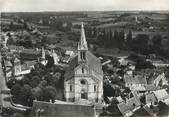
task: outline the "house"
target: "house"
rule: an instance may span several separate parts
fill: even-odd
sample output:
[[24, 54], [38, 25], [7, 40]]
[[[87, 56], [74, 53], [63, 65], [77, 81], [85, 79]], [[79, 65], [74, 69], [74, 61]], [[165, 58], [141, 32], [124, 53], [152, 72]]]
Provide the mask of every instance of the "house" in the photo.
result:
[[169, 95], [166, 90], [167, 89], [162, 89], [154, 91], [153, 92], [154, 94], [157, 99], [158, 103], [160, 101], [165, 102], [165, 100], [169, 99]]
[[13, 65], [14, 71], [14, 75], [16, 78], [17, 79], [21, 79], [22, 77], [21, 76], [25, 74], [29, 74], [31, 72], [31, 68], [25, 64], [21, 64], [21, 61], [17, 58], [15, 58], [14, 63], [14, 67]]
[[30, 68], [34, 68], [34, 66], [37, 62], [37, 60], [32, 60], [34, 61], [24, 61], [24, 65], [25, 63], [27, 67], [28, 65]]
[[117, 61], [119, 62], [121, 66], [126, 66], [130, 63], [124, 58], [121, 58]]
[[151, 92], [151, 93], [146, 94], [145, 99], [146, 97], [146, 105], [150, 106], [151, 105], [157, 105], [157, 99], [154, 93]]
[[93, 106], [89, 105], [79, 105], [71, 103], [67, 103], [60, 101], [58, 101], [54, 103], [38, 101], [34, 101], [33, 104], [33, 106], [31, 110], [31, 114], [30, 117], [57, 117], [55, 116], [60, 117], [95, 117], [95, 108], [94, 110]]
[[1, 33], [1, 37], [0, 42], [1, 47], [6, 48], [7, 46], [7, 42], [9, 38], [6, 33]]
[[139, 99], [137, 98], [139, 97], [133, 97], [131, 98], [126, 100], [126, 102], [123, 102], [117, 105], [119, 109], [123, 116], [128, 117], [132, 116], [136, 110], [140, 109], [141, 105], [141, 103]]
[[73, 56], [75, 53], [73, 51], [67, 50], [65, 53], [65, 55], [69, 56]]
[[14, 63], [13, 70], [14, 68], [13, 73], [14, 71], [14, 75], [17, 79], [21, 79], [22, 77], [20, 76], [27, 74], [29, 74], [30, 73], [32, 68], [34, 68], [34, 65], [37, 63], [34, 61], [30, 62], [32, 61], [26, 62], [23, 64], [21, 64], [21, 61], [17, 58], [15, 58]]
[[43, 47], [42, 46], [41, 55], [42, 55], [41, 58], [39, 58], [41, 57], [37, 58], [41, 60], [39, 61], [44, 65], [46, 65], [48, 61], [46, 59], [46, 53]]
[[13, 73], [13, 66], [11, 62], [12, 61], [4, 60], [5, 73], [7, 80], [7, 81], [12, 77]]
[[164, 73], [163, 73], [159, 75], [158, 76], [154, 81], [154, 85], [157, 87], [158, 86], [168, 85], [168, 81], [167, 81]]
[[53, 49], [52, 51], [52, 55], [54, 62], [55, 66], [56, 65], [59, 63], [60, 59], [60, 58]]
[[42, 50], [41, 52], [41, 50], [29, 49], [23, 49], [20, 53], [20, 58], [23, 60], [36, 60], [40, 57], [41, 57]]
[[16, 52], [20, 52], [25, 49], [23, 48], [25, 47], [21, 46], [9, 45], [8, 44], [8, 49], [9, 49], [11, 53]]
[[84, 30], [83, 24], [82, 23], [81, 30], [81, 38], [78, 44], [78, 51], [77, 55], [72, 58], [69, 63], [69, 67], [67, 68], [65, 72], [64, 87], [64, 94], [66, 101], [75, 102], [77, 102], [83, 99], [96, 103], [100, 103], [102, 102], [103, 88], [103, 73], [101, 63], [99, 59], [95, 56], [88, 50], [87, 43]]
[[121, 96], [117, 96], [119, 97], [116, 97], [117, 101], [120, 103], [124, 101]]
[[151, 92], [157, 90], [157, 87], [153, 84], [149, 84], [145, 86], [144, 86], [146, 90], [146, 91]]
[[147, 83], [146, 78], [144, 76], [138, 75], [134, 75], [136, 76], [125, 74], [124, 77], [125, 82], [125, 86], [130, 88], [130, 90], [145, 91], [146, 91], [145, 87], [143, 87], [147, 85]]
[[135, 117], [149, 117], [153, 116], [153, 110], [146, 106], [144, 107], [142, 107], [135, 111], [132, 116]]

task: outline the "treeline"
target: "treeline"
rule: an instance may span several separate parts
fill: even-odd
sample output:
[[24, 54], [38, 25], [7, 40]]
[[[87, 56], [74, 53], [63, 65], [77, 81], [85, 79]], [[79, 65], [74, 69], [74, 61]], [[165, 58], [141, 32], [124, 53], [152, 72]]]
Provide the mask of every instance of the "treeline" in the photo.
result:
[[142, 54], [146, 55], [151, 54], [155, 54], [167, 57], [169, 57], [169, 56], [167, 53], [166, 55], [167, 51], [166, 49], [165, 51], [162, 45], [162, 39], [161, 35], [155, 35], [150, 38], [150, 36], [146, 34], [139, 34], [134, 37], [132, 31], [128, 31], [126, 34], [123, 30], [119, 31], [115, 30], [114, 31], [110, 30], [103, 30], [99, 32], [97, 38], [97, 44], [103, 47], [108, 48], [118, 48], [122, 50], [133, 51]]
[[125, 35], [124, 31], [120, 31], [114, 30], [115, 31], [109, 30], [104, 30], [100, 32], [99, 33], [97, 38], [98, 40], [98, 44], [106, 47], [114, 48], [118, 48], [123, 49], [125, 46]]

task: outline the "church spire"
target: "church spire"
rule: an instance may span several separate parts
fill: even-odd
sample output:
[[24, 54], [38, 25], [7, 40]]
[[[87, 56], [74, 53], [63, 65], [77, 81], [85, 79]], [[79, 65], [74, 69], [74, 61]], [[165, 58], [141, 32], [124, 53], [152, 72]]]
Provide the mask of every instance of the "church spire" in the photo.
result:
[[43, 46], [42, 49], [42, 59], [45, 60], [45, 51]]
[[81, 36], [80, 40], [78, 44], [78, 50], [88, 50], [87, 43], [85, 35], [85, 32], [83, 23], [82, 21], [81, 28]]

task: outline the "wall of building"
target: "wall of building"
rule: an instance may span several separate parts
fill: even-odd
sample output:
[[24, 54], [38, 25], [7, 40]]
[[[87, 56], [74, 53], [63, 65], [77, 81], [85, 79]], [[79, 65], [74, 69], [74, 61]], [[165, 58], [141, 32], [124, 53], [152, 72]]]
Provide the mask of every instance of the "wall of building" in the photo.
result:
[[[82, 92], [86, 92], [87, 94], [87, 99], [92, 102], [101, 102], [103, 93], [103, 86], [102, 79], [99, 80], [91, 75], [90, 73], [89, 75], [89, 70], [86, 68], [88, 67], [82, 66], [81, 65], [79, 66], [75, 69], [75, 78], [73, 78], [65, 82], [65, 97], [67, 101], [72, 101], [70, 100], [78, 101], [82, 98], [81, 97]], [[85, 81], [85, 84], [82, 84], [81, 82], [82, 80]], [[72, 87], [72, 91], [71, 92], [70, 87]]]

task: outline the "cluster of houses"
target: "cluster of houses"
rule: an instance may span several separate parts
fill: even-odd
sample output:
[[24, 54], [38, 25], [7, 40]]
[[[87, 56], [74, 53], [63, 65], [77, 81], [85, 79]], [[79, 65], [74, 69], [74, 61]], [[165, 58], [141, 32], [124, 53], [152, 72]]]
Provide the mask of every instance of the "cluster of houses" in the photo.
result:
[[[47, 56], [49, 56], [53, 58], [55, 66], [56, 65], [58, 65], [67, 64], [72, 57], [74, 56], [74, 52], [61, 49], [62, 48], [49, 48], [48, 46], [45, 50], [43, 46], [41, 49], [36, 48], [34, 49], [29, 49], [25, 48], [22, 46], [11, 45], [7, 45], [8, 36], [4, 33], [2, 36], [1, 43], [1, 53], [3, 57], [3, 66], [7, 80], [12, 79], [10, 78], [14, 77], [17, 79], [21, 79], [25, 74], [29, 74], [34, 67], [35, 64], [39, 62], [46, 66], [47, 62]], [[59, 53], [63, 53], [64, 57], [63, 55]]]
[[[135, 71], [135, 63], [130, 61], [127, 57], [122, 57], [124, 58], [119, 58], [118, 63], [120, 66], [124, 66], [126, 67], [124, 70], [125, 72], [123, 77], [116, 77], [116, 79], [121, 79], [120, 80], [121, 82], [122, 80], [124, 84], [125, 85], [121, 86], [117, 84], [118, 80], [117, 80], [116, 84], [112, 84], [111, 86], [115, 89], [115, 85], [120, 88], [120, 91], [122, 91], [123, 95], [115, 97], [108, 97], [108, 98], [110, 102], [114, 99], [117, 101], [116, 106], [117, 107], [120, 114], [126, 117], [135, 116], [155, 116], [159, 115], [160, 104], [162, 103], [167, 106], [169, 106], [169, 102], [168, 85], [169, 87], [168, 80], [164, 72], [156, 73], [154, 73], [151, 77], [147, 74], [143, 72], [139, 71]], [[109, 60], [102, 65], [106, 65], [106, 63], [108, 67], [110, 67], [111, 61]], [[160, 65], [155, 68], [159, 69], [167, 66]], [[116, 76], [114, 75], [113, 75], [109, 78], [108, 76], [109, 82], [109, 84], [113, 82], [109, 79]], [[130, 91], [127, 93], [124, 92], [125, 88], [128, 88]], [[108, 107], [113, 105], [110, 103]], [[112, 110], [111, 110], [109, 111], [114, 111]]]

